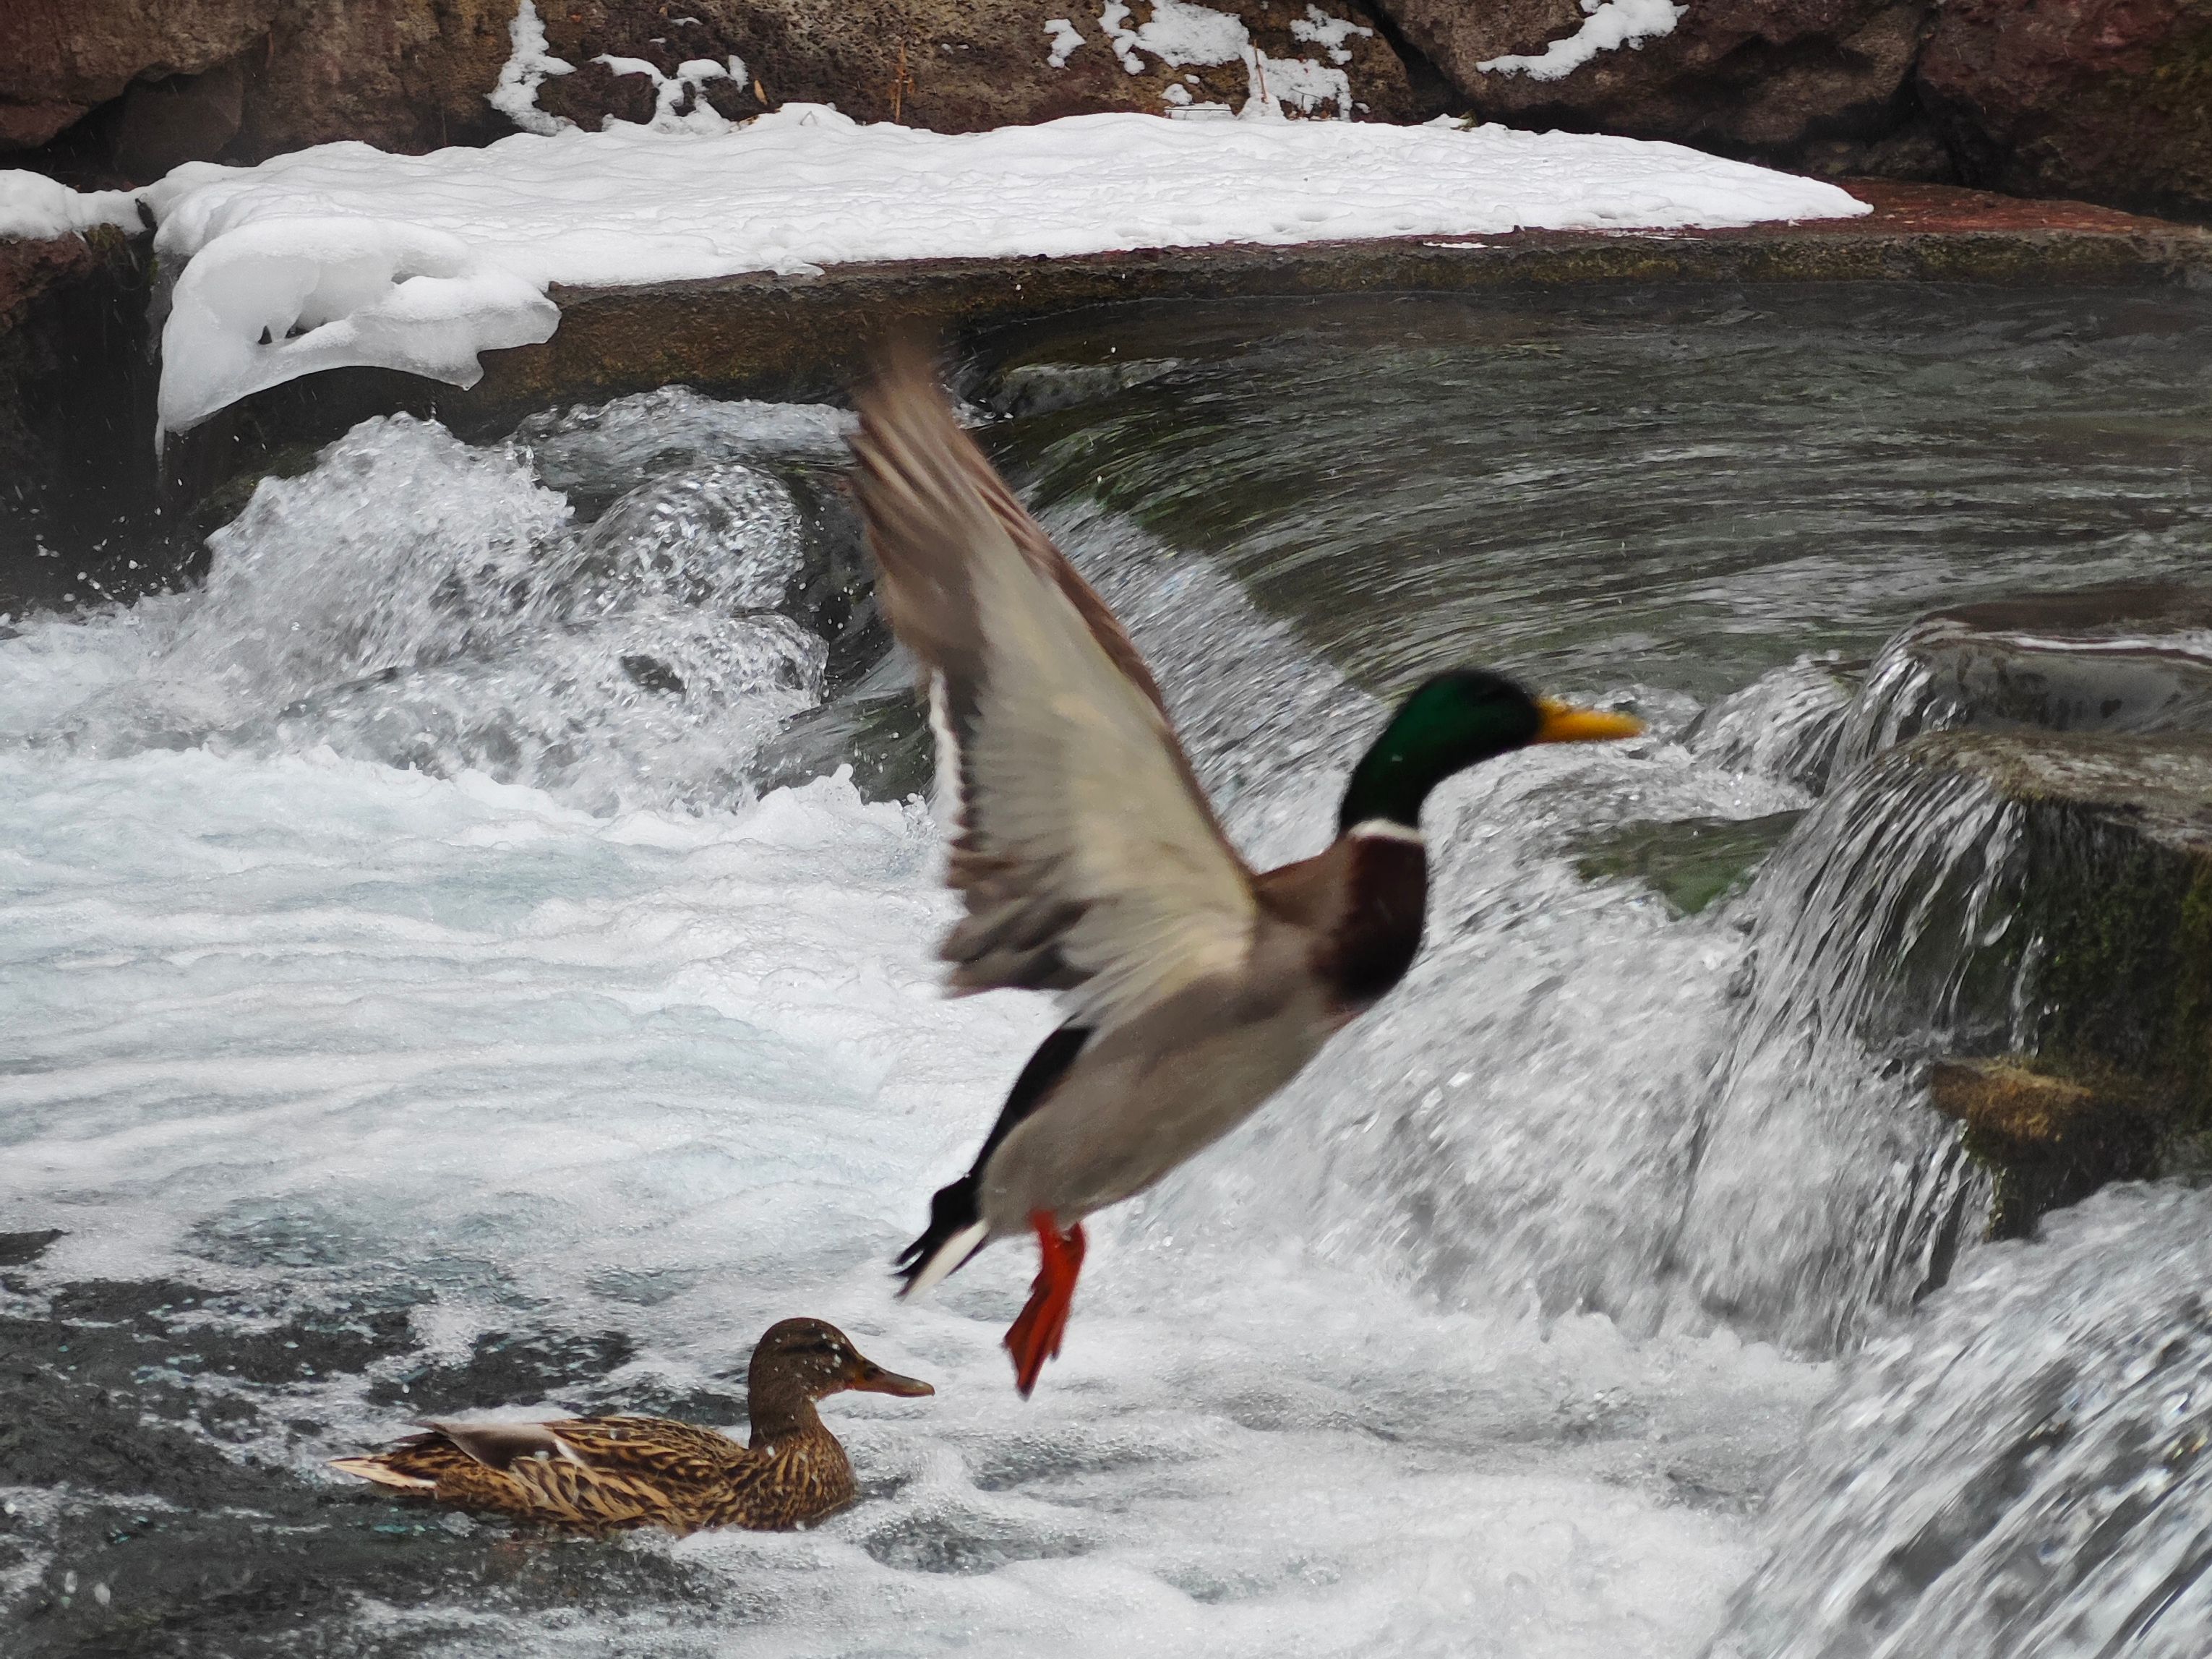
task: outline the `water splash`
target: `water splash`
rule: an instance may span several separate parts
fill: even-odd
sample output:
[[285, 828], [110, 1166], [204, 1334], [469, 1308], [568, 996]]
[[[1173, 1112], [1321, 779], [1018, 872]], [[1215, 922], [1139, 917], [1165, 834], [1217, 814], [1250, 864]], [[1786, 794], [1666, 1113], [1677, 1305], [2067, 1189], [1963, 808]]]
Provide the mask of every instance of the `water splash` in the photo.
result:
[[2041, 1243], [1991, 1247], [1911, 1327], [1876, 1341], [1859, 1358], [1838, 1399], [1819, 1414], [1802, 1468], [1774, 1501], [1772, 1558], [1743, 1592], [1712, 1659], [1911, 1659], [1935, 1654], [2001, 1654], [2014, 1659], [2128, 1655], [2133, 1659], [2195, 1659], [2212, 1620], [2212, 1194], [2166, 1185], [2114, 1188], [2046, 1220]]
[[626, 489], [647, 477], [730, 461], [802, 460], [842, 466], [845, 436], [857, 426], [852, 413], [829, 406], [709, 398], [684, 386], [671, 386], [597, 404], [581, 405], [533, 415], [522, 422], [511, 440], [549, 487], [574, 494], [604, 495]]
[[690, 466], [640, 482], [588, 527], [574, 526], [568, 501], [536, 480], [521, 449], [472, 449], [435, 424], [403, 416], [367, 422], [335, 443], [301, 478], [264, 480], [240, 518], [210, 538], [212, 561], [204, 592], [144, 612], [140, 669], [63, 720], [56, 738], [106, 754], [198, 744], [273, 755], [327, 746], [342, 755], [451, 777], [468, 770], [544, 788], [595, 811], [635, 805], [703, 806], [746, 799], [748, 758], [782, 721], [820, 699], [826, 642], [794, 618], [819, 559], [790, 489], [771, 474], [732, 461]]
[[1750, 685], [1716, 701], [1699, 714], [1683, 738], [1686, 748], [1717, 765], [1769, 778], [1814, 796], [1823, 791], [1834, 770], [1838, 740], [1854, 705], [1856, 682], [1849, 667], [1836, 659], [1804, 657], [1784, 667], [1770, 671]]

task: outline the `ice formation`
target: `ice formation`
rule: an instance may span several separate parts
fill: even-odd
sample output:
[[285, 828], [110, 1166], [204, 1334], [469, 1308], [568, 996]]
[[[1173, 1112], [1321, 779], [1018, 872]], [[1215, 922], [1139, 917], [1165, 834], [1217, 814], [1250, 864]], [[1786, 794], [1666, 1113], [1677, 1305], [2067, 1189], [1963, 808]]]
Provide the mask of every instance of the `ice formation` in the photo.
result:
[[1502, 56], [1476, 64], [1477, 70], [1485, 73], [1524, 74], [1536, 81], [1557, 81], [1593, 60], [1600, 52], [1626, 47], [1638, 48], [1645, 41], [1671, 33], [1686, 9], [1668, 0], [1580, 0], [1586, 19], [1573, 35], [1550, 41], [1542, 53]]
[[121, 191], [77, 191], [45, 175], [27, 171], [0, 171], [0, 239], [47, 239], [112, 225], [136, 233], [143, 227], [137, 195]]

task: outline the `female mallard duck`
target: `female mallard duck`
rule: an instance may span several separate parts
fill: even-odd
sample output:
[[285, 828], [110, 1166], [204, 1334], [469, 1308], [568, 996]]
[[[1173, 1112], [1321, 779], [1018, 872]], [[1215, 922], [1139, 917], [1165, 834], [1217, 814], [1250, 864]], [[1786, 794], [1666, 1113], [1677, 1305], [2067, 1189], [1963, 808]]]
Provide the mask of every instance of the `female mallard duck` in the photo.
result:
[[616, 1416], [529, 1423], [428, 1421], [417, 1434], [379, 1454], [331, 1461], [338, 1470], [459, 1507], [502, 1511], [520, 1518], [596, 1530], [656, 1524], [679, 1534], [721, 1526], [775, 1531], [807, 1526], [853, 1501], [856, 1486], [848, 1455], [818, 1416], [814, 1401], [848, 1389], [915, 1397], [934, 1394], [931, 1384], [884, 1370], [860, 1354], [841, 1331], [822, 1321], [795, 1317], [770, 1327], [756, 1346], [749, 1370], [749, 1446], [711, 1430], [668, 1419]]
[[1060, 992], [1068, 1017], [1028, 1060], [969, 1172], [935, 1194], [929, 1227], [899, 1258], [907, 1295], [930, 1287], [992, 1241], [1034, 1230], [1042, 1257], [1030, 1298], [1006, 1337], [1024, 1396], [1060, 1343], [1084, 1253], [1083, 1217], [1139, 1193], [1243, 1121], [1300, 1071], [1327, 1040], [1397, 983], [1419, 951], [1427, 885], [1419, 809], [1431, 788], [1454, 773], [1530, 743], [1627, 738], [1642, 729], [1632, 717], [1567, 708], [1478, 669], [1444, 672], [1414, 690], [1351, 775], [1333, 845], [1316, 857], [1255, 874], [1230, 844], [1179, 745], [1157, 684], [1119, 623], [1017, 501], [953, 417], [919, 354], [896, 354], [860, 396], [854, 486], [878, 566], [879, 606], [926, 674], [939, 752], [940, 801], [954, 828], [947, 877], [967, 910], [941, 945], [956, 994], [1009, 987]]

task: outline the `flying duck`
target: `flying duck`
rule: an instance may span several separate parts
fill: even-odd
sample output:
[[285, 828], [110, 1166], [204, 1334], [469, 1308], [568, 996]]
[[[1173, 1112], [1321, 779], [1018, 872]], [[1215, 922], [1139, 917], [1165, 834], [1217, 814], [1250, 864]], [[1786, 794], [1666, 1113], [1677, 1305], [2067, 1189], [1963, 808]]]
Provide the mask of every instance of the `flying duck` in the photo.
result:
[[1316, 857], [1255, 873], [1229, 842], [1178, 741], [1159, 688], [1122, 626], [1020, 504], [951, 413], [923, 354], [894, 349], [859, 397], [854, 485], [878, 573], [875, 592], [884, 617], [922, 672], [938, 750], [938, 809], [951, 836], [946, 879], [966, 908], [939, 947], [955, 995], [1006, 988], [1057, 993], [1066, 1017], [1024, 1065], [969, 1171], [934, 1194], [928, 1228], [897, 1259], [905, 1296], [927, 1291], [992, 1242], [1033, 1232], [1042, 1256], [1030, 1299], [1005, 1337], [1024, 1398], [1060, 1345], [1085, 1250], [1084, 1218], [1144, 1190], [1248, 1117], [1404, 975], [1421, 943], [1428, 876], [1419, 813], [1429, 792], [1452, 774], [1530, 744], [1633, 737], [1640, 721], [1531, 696], [1506, 678], [1470, 667], [1435, 675], [1409, 694], [1351, 775], [1333, 843]]

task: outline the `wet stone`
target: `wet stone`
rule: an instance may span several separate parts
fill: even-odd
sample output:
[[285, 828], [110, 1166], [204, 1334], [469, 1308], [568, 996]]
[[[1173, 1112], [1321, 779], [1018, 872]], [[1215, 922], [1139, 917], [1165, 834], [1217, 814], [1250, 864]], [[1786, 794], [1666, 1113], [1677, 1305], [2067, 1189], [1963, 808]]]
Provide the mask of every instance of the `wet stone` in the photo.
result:
[[896, 800], [928, 792], [933, 776], [933, 750], [925, 710], [915, 696], [904, 691], [873, 696], [853, 696], [799, 714], [760, 750], [750, 768], [754, 785], [763, 792], [830, 775], [841, 765], [850, 764], [854, 787], [869, 800]]
[[2042, 1213], [2075, 1203], [2111, 1181], [2143, 1178], [2159, 1172], [2161, 1115], [2156, 1097], [2125, 1078], [2106, 1078], [2094, 1085], [2053, 1076], [2010, 1060], [1947, 1060], [1933, 1065], [1929, 1079], [1930, 1100], [1937, 1110], [1966, 1125], [1966, 1149], [1996, 1173], [1986, 1231], [1991, 1238], [2024, 1237]]
[[2000, 1236], [2026, 1232], [2045, 1210], [2075, 1200], [2104, 1181], [2154, 1174], [2185, 1159], [2187, 1146], [2212, 1127], [2212, 737], [1954, 732], [1918, 738], [1896, 757], [1912, 771], [1965, 779], [1988, 792], [2011, 827], [1997, 872], [2006, 922], [1967, 942], [1959, 975], [1986, 986], [1990, 1027], [2014, 1056], [2033, 1057], [2032, 1073], [2015, 1066], [1937, 1068], [1930, 1081], [1937, 1107], [1968, 1125], [1968, 1145], [2000, 1177], [1990, 1225]]

